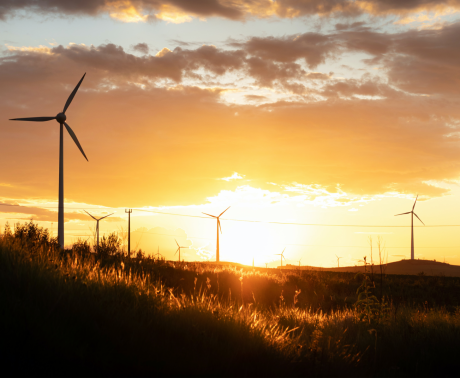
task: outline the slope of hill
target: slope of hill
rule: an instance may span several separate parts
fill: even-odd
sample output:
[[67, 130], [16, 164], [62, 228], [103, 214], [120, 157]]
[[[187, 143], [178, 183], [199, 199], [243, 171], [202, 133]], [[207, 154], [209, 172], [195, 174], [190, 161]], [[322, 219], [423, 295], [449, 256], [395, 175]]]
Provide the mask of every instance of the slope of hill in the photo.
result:
[[[383, 264], [382, 266], [386, 274], [410, 275], [417, 275], [422, 273], [429, 276], [443, 276], [460, 277], [460, 266], [456, 265], [451, 265], [446, 263], [429, 260], [400, 260], [402, 261], [392, 262], [387, 264]], [[326, 268], [310, 266], [301, 266], [300, 269], [305, 270], [325, 271], [342, 272], [364, 272], [364, 265], [358, 266], [349, 266], [333, 268]], [[380, 265], [372, 265], [374, 266], [367, 265], [366, 269], [369, 271], [373, 269], [374, 273], [380, 272]], [[287, 265], [289, 266], [283, 266], [283, 269], [299, 269], [299, 267]]]

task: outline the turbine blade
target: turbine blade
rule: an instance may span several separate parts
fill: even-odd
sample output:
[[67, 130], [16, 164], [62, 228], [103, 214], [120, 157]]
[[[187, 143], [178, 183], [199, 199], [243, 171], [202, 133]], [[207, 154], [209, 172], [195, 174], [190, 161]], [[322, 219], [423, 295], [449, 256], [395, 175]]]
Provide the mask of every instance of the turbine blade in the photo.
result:
[[221, 213], [218, 217], [222, 216], [230, 207], [230, 205], [228, 208]]
[[11, 119], [9, 120], [20, 121], [28, 121], [39, 122], [43, 122], [47, 121], [54, 120], [57, 118], [55, 117], [30, 117], [26, 118], [19, 118]]
[[202, 213], [211, 217], [218, 218], [216, 216], [205, 213]]
[[421, 221], [423, 225], [425, 225], [423, 221], [417, 216], [418, 215], [414, 213], [414, 214], [420, 221], [420, 223]]
[[116, 213], [112, 213], [103, 217], [99, 218], [99, 220], [101, 220], [111, 215], [115, 214]]
[[174, 255], [178, 253], [177, 252], [179, 251], [179, 248], [178, 248], [175, 253]]
[[221, 224], [219, 218], [217, 218], [218, 224], [219, 230], [220, 228], [220, 233], [222, 234]]
[[180, 248], [179, 244], [178, 244], [176, 239], [174, 239], [178, 247]]
[[417, 193], [416, 199], [413, 206], [412, 211], [414, 210], [418, 197], [418, 195]]
[[403, 215], [412, 213], [410, 212], [405, 212], [407, 213], [396, 214], [395, 216]]
[[67, 101], [64, 107], [63, 112], [64, 113], [66, 112], [79, 88], [86, 74], [87, 73], [85, 73], [72, 92], [67, 100]]
[[97, 219], [85, 210], [84, 211], [95, 220], [97, 221]]
[[284, 248], [282, 253], [280, 254], [283, 255], [284, 258], [284, 252], [286, 248]]
[[79, 149], [87, 161], [89, 161], [88, 160], [77, 138], [75, 134], [68, 124], [65, 121], [64, 124], [68, 132]]

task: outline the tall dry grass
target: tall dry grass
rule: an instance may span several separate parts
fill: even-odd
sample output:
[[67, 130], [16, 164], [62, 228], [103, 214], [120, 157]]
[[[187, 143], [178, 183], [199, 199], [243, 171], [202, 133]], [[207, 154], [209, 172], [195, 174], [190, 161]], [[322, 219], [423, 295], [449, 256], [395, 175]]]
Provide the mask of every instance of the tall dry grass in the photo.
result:
[[[10, 365], [19, 352], [31, 363], [14, 366], [19, 374], [54, 375], [222, 375], [255, 376], [266, 375], [381, 376], [451, 376], [456, 368], [456, 355], [460, 342], [460, 312], [428, 305], [392, 307], [391, 300], [367, 302], [364, 295], [364, 307], [352, 304], [325, 311], [316, 306], [301, 305], [298, 299], [307, 294], [308, 288], [297, 289], [289, 302], [283, 290], [270, 306], [254, 294], [249, 298], [244, 294], [259, 281], [265, 290], [274, 290], [276, 282], [290, 282], [293, 278], [256, 271], [139, 259], [128, 260], [122, 256], [103, 256], [59, 250], [54, 240], [43, 230], [29, 226], [14, 233], [6, 232], [0, 243], [0, 285], [2, 337], [1, 341], [5, 364]], [[368, 278], [354, 277], [362, 292], [374, 290]], [[178, 285], [169, 285], [162, 276], [162, 272]], [[237, 280], [239, 287], [229, 286], [231, 279]], [[327, 276], [314, 279], [330, 283]]]

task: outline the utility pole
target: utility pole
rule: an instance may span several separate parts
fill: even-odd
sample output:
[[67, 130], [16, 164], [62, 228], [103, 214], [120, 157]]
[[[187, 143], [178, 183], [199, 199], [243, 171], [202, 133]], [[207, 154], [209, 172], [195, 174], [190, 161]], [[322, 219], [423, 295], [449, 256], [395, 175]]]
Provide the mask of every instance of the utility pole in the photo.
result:
[[132, 212], [132, 209], [125, 209], [125, 213], [128, 213], [128, 256], [130, 259], [130, 216]]

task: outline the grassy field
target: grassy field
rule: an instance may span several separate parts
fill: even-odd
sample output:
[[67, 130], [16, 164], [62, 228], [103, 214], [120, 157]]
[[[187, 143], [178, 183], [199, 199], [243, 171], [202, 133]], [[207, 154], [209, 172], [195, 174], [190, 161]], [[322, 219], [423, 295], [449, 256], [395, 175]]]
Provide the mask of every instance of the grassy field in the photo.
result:
[[[7, 231], [0, 242], [1, 347], [4, 369], [17, 375], [70, 375], [244, 376], [457, 376], [457, 351], [460, 346], [460, 278], [451, 277], [401, 276], [304, 271], [292, 272], [225, 267], [214, 264], [176, 263], [143, 258], [130, 259], [110, 248], [95, 255], [82, 243], [75, 245], [73, 250], [61, 251], [45, 231], [30, 222], [11, 233]], [[23, 362], [18, 365], [18, 355]]]

